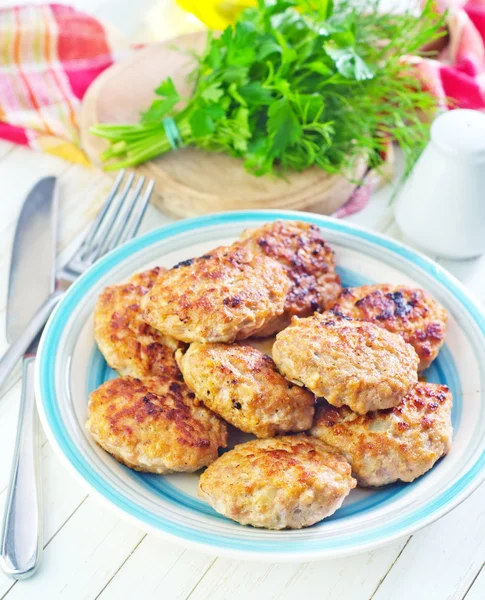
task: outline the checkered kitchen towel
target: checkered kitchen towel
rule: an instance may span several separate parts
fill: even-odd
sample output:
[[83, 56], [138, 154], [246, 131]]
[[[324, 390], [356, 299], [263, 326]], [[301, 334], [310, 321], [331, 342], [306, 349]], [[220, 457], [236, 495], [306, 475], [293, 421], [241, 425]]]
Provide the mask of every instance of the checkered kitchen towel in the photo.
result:
[[0, 9], [0, 138], [54, 154], [75, 162], [89, 164], [80, 147], [79, 140], [78, 112], [81, 100], [89, 84], [120, 55], [126, 52], [126, 46], [120, 37], [92, 17], [67, 6], [56, 4], [26, 5]]

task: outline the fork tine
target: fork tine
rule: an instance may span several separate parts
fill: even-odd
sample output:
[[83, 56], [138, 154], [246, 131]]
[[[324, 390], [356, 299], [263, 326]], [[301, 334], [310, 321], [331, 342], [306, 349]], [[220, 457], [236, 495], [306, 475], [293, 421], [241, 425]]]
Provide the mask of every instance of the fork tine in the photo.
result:
[[125, 228], [129, 222], [132, 214], [136, 207], [142, 189], [146, 178], [142, 175], [138, 180], [134, 191], [128, 201], [124, 203], [126, 207], [122, 206], [119, 211], [117, 220], [113, 227], [113, 229], [108, 241], [103, 249], [103, 254], [108, 252], [114, 248], [119, 244]]
[[124, 228], [123, 234], [120, 238], [120, 242], [122, 243], [136, 236], [148, 206], [154, 187], [154, 179], [149, 180], [143, 196], [133, 212], [132, 217], [126, 224]]
[[145, 178], [141, 176], [137, 181], [133, 195], [129, 195], [136, 175], [130, 173], [120, 193], [117, 193], [126, 171], [122, 170], [119, 175], [98, 217], [90, 228], [87, 236], [78, 249], [62, 269], [62, 277], [68, 281], [73, 281], [90, 267], [93, 263], [110, 250], [135, 236], [145, 213], [154, 187], [154, 180], [149, 180], [142, 195]]
[[129, 194], [135, 175], [130, 173], [122, 190], [112, 208], [109, 217], [105, 219], [102, 230], [99, 230], [97, 235], [94, 241], [94, 245], [91, 256], [92, 260], [96, 260], [105, 254], [110, 246], [112, 239], [116, 233], [116, 229], [115, 225], [120, 215], [120, 212]]
[[93, 245], [93, 242], [98, 232], [101, 227], [105, 217], [109, 210], [115, 198], [125, 173], [124, 169], [119, 172], [119, 173], [105, 201], [101, 210], [92, 223], [82, 243], [82, 249], [86, 249]]

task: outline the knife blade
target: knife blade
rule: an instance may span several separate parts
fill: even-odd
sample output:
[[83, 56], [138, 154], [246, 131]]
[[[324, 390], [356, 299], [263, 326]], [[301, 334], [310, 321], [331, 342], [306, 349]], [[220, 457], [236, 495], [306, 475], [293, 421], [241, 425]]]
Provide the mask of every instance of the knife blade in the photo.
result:
[[51, 176], [41, 179], [32, 189], [24, 202], [18, 221], [13, 244], [11, 259], [7, 305], [7, 338], [10, 344], [17, 339], [43, 302], [53, 290], [55, 285], [55, 264], [58, 199], [57, 179]]
[[[26, 578], [34, 573], [39, 563], [42, 549], [41, 522], [40, 462], [39, 425], [35, 408], [34, 385], [34, 365], [39, 336], [37, 336], [24, 355], [22, 370], [22, 386], [16, 442], [0, 541], [0, 566], [4, 573], [16, 579]], [[55, 289], [55, 266], [58, 204], [57, 181], [55, 177], [48, 177], [39, 181], [27, 196], [20, 214], [14, 239], [11, 262], [7, 308], [7, 337], [11, 342], [18, 338], [42, 304]]]

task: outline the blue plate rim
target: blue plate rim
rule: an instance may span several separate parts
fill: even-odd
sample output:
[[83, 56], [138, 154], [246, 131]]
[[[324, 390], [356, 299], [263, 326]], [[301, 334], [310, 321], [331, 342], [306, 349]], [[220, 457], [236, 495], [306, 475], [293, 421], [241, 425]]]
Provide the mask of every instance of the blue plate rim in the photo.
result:
[[94, 472], [86, 472], [90, 464], [80, 465], [74, 448], [66, 446], [66, 439], [55, 417], [54, 404], [47, 399], [55, 397], [54, 376], [55, 348], [58, 337], [56, 330], [63, 327], [70, 316], [65, 312], [70, 301], [92, 285], [103, 275], [129, 256], [161, 240], [204, 227], [248, 220], [265, 222], [272, 218], [303, 220], [345, 234], [353, 235], [373, 244], [382, 247], [412, 263], [450, 289], [485, 336], [485, 315], [480, 306], [459, 281], [442, 267], [419, 252], [387, 236], [369, 231], [364, 228], [329, 217], [292, 211], [259, 210], [255, 211], [237, 211], [192, 218], [170, 224], [139, 237], [116, 249], [104, 257], [74, 283], [54, 312], [45, 328], [38, 353], [36, 371], [36, 391], [38, 410], [49, 440], [70, 470], [93, 492], [121, 514], [146, 530], [179, 542], [183, 539], [185, 544], [207, 552], [217, 552], [233, 558], [276, 560], [315, 560], [321, 558], [348, 555], [385, 544], [409, 534], [441, 517], [464, 500], [485, 478], [485, 452], [475, 459], [475, 463], [452, 485], [421, 509], [421, 516], [413, 515], [412, 522], [396, 523], [393, 531], [382, 532], [382, 526], [363, 540], [355, 541], [347, 547], [325, 548], [325, 538], [321, 539], [323, 547], [316, 547], [313, 543], [311, 550], [292, 548], [283, 551], [273, 542], [263, 544], [277, 547], [261, 548], [260, 541], [253, 541], [254, 549], [231, 547], [219, 543], [210, 536], [208, 540], [197, 541], [193, 539], [196, 532], [187, 527], [185, 532], [167, 522], [167, 528], [154, 527], [147, 515], [139, 514], [135, 507], [128, 507], [123, 499], [107, 490]]

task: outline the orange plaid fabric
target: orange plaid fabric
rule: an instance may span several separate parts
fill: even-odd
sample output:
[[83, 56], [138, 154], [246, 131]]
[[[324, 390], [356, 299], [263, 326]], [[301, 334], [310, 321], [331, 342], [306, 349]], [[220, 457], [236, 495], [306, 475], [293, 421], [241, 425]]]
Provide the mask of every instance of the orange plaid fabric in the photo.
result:
[[75, 162], [88, 164], [88, 160], [80, 148], [79, 137], [78, 112], [83, 95], [90, 84], [101, 72], [112, 64], [117, 56], [125, 51], [120, 39], [116, 43], [120, 46], [116, 55], [113, 46], [114, 36], [96, 19], [71, 7], [58, 4], [26, 5], [0, 9], [0, 138], [54, 154]]

